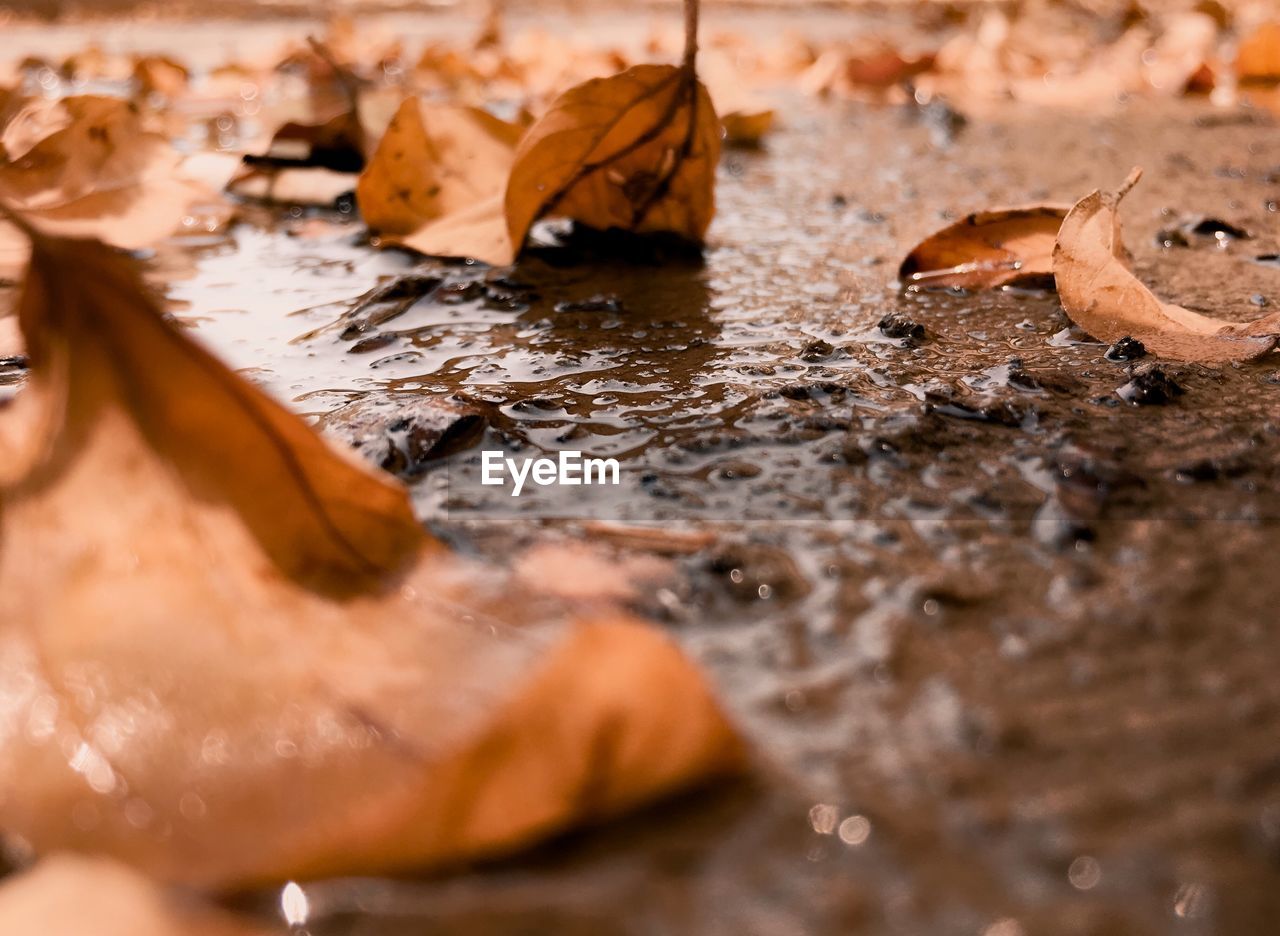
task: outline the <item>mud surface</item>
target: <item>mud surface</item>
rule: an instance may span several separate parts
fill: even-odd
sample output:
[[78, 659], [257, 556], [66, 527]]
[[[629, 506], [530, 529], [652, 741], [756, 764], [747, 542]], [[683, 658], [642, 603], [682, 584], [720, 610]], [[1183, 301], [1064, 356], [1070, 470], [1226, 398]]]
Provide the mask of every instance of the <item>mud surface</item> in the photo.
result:
[[[718, 217], [702, 262], [651, 244], [637, 263], [634, 247], [574, 236], [499, 273], [371, 251], [339, 216], [238, 229], [205, 247], [169, 293], [174, 311], [217, 350], [303, 412], [320, 415], [356, 399], [454, 398], [488, 415], [484, 447], [528, 454], [569, 448], [620, 459], [624, 483], [601, 500], [514, 499], [474, 483], [475, 448], [425, 465], [413, 487], [424, 520], [458, 547], [502, 558], [518, 544], [609, 523], [609, 549], [641, 538], [615, 529], [641, 526], [678, 567], [673, 584], [639, 602], [710, 669], [761, 755], [760, 778], [746, 789], [712, 792], [552, 846], [533, 858], [432, 881], [321, 882], [307, 887], [313, 936], [416, 933], [981, 934], [1268, 934], [1280, 916], [1280, 635], [1273, 623], [1280, 598], [1280, 359], [1222, 368], [1122, 359], [1071, 328], [1052, 293], [902, 294], [893, 284], [897, 262], [922, 235], [973, 209], [1044, 199], [1070, 201], [1143, 165], [1147, 176], [1125, 203], [1126, 236], [1140, 276], [1166, 299], [1225, 318], [1248, 319], [1280, 303], [1280, 267], [1254, 258], [1280, 253], [1280, 129], [1266, 111], [1144, 102], [1105, 115], [1006, 110], [956, 126], [917, 106], [823, 103], [785, 98], [782, 126], [761, 152], [729, 152], [721, 169]], [[413, 271], [397, 315], [376, 304], [353, 314], [361, 295]], [[1201, 215], [1227, 221], [1251, 236], [1194, 232]], [[276, 894], [245, 900], [248, 911], [277, 915]]]

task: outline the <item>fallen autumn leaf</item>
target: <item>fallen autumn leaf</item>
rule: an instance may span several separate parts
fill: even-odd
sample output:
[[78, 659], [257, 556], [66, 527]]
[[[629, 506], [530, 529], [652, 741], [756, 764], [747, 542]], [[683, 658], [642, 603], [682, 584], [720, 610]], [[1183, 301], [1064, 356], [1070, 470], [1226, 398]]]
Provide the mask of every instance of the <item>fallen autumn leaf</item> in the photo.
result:
[[[182, 157], [164, 135], [148, 130], [138, 106], [125, 100], [93, 96], [67, 97], [51, 107], [45, 102], [32, 102], [41, 115], [30, 124], [21, 111], [13, 116], [13, 124], [28, 124], [23, 135], [38, 137], [16, 153], [13, 138], [5, 132], [10, 161], [0, 164], [0, 197], [49, 230], [73, 236], [95, 236], [122, 248], [142, 248], [178, 231], [184, 215], [197, 203], [207, 203], [213, 215], [226, 220], [214, 188], [185, 171]], [[40, 127], [53, 128], [47, 136], [40, 136]]]
[[472, 257], [494, 265], [509, 264], [516, 254], [509, 237], [501, 202], [522, 128], [498, 119], [480, 108], [428, 105], [411, 97], [403, 102], [357, 183], [357, 201], [366, 224], [381, 234], [383, 243], [412, 248], [428, 255]]
[[1138, 181], [1142, 172], [1136, 168], [1117, 192], [1094, 191], [1076, 204], [1062, 223], [1053, 256], [1053, 269], [1062, 306], [1072, 321], [1095, 338], [1109, 343], [1131, 336], [1157, 355], [1184, 361], [1217, 362], [1254, 359], [1273, 350], [1280, 335], [1280, 316], [1273, 315], [1246, 325], [1206, 316], [1160, 300], [1132, 274], [1122, 240], [1117, 209], [1122, 199]]
[[545, 216], [565, 217], [601, 230], [616, 228], [640, 233], [669, 232], [700, 242], [713, 219], [715, 173], [720, 151], [720, 126], [709, 95], [695, 73], [698, 3], [686, 0], [686, 49], [681, 66], [639, 65], [610, 77], [590, 80], [563, 93], [525, 135], [517, 151], [505, 197], [505, 213], [511, 242], [518, 252], [534, 222]]
[[1271, 21], [1262, 24], [1242, 40], [1237, 51], [1235, 69], [1238, 79], [1243, 83], [1271, 84], [1280, 82], [1280, 21]]
[[96, 242], [51, 237], [28, 229], [34, 247], [18, 310], [32, 366], [30, 384], [0, 422], [21, 424], [31, 445], [0, 453], [0, 588], [8, 610], [0, 627], [0, 691], [8, 713], [0, 725], [0, 826], [42, 853], [71, 849], [110, 855], [166, 880], [219, 888], [291, 878], [436, 866], [518, 848], [575, 822], [607, 816], [741, 765], [742, 748], [697, 669], [660, 633], [620, 613], [605, 598], [566, 605], [494, 568], [453, 557], [416, 525], [403, 489], [391, 479], [338, 455], [301, 422], [161, 319], [129, 259]]
[[931, 235], [915, 247], [901, 263], [898, 273], [899, 281], [906, 287], [988, 289], [1005, 286], [1038, 284], [1052, 277], [1052, 255], [1058, 231], [1070, 205], [1046, 203], [975, 212]]

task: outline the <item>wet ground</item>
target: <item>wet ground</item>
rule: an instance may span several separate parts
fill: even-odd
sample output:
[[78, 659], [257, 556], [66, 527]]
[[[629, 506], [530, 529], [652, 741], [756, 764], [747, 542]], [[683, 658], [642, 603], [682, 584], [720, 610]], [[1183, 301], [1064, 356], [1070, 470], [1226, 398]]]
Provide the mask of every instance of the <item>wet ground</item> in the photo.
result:
[[[422, 518], [457, 547], [501, 558], [526, 541], [587, 531], [607, 548], [671, 554], [675, 578], [638, 601], [708, 667], [761, 755], [760, 777], [738, 790], [710, 792], [512, 862], [434, 881], [327, 882], [308, 886], [312, 935], [421, 933], [976, 934], [1269, 934], [1280, 916], [1280, 636], [1273, 623], [1280, 594], [1280, 359], [1221, 368], [1106, 359], [1106, 349], [1070, 327], [1051, 292], [901, 294], [893, 282], [898, 261], [921, 236], [972, 209], [1044, 199], [1068, 202], [1145, 167], [1123, 216], [1139, 274], [1165, 298], [1225, 318], [1254, 318], [1280, 301], [1280, 248], [1280, 126], [1263, 110], [1141, 101], [1102, 115], [1007, 109], [961, 126], [919, 107], [819, 102], [783, 97], [781, 128], [761, 151], [726, 154], [710, 245], [700, 262], [659, 245], [642, 251], [574, 236], [499, 273], [372, 251], [339, 216], [271, 227], [244, 225], [204, 247], [168, 292], [175, 313], [223, 355], [301, 410], [319, 416], [354, 400], [392, 400], [410, 414], [423, 398], [461, 400], [491, 420], [481, 448], [531, 453], [571, 449], [619, 458], [624, 484], [597, 499], [514, 498], [474, 483], [476, 448], [428, 465], [413, 483]], [[418, 279], [393, 317], [384, 304], [351, 314], [362, 294], [412, 272]], [[1230, 221], [1251, 237], [1166, 233], [1201, 216]], [[275, 894], [246, 899], [248, 911], [276, 915]]]

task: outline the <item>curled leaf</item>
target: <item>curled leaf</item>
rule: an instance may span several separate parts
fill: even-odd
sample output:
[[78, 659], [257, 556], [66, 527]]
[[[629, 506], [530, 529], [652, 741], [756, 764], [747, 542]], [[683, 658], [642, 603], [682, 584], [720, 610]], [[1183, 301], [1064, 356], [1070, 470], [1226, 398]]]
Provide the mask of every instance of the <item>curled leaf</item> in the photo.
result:
[[1051, 277], [1053, 252], [1058, 231], [1070, 205], [1049, 203], [994, 209], [971, 213], [961, 220], [932, 234], [913, 249], [899, 266], [898, 277], [903, 286], [978, 289], [1038, 283]]
[[[287, 574], [341, 591], [358, 590], [410, 561], [422, 545], [422, 533], [398, 486], [339, 456], [285, 408], [233, 375], [209, 353], [164, 322], [132, 265], [104, 246], [85, 241], [36, 236], [19, 307], [19, 318], [32, 366], [41, 374], [76, 373], [66, 390], [73, 393], [45, 427], [47, 460], [33, 469], [55, 473], [69, 454], [85, 444], [85, 433], [115, 396], [130, 401], [130, 417], [149, 444], [165, 456], [195, 494], [225, 499], [277, 565]], [[84, 279], [65, 277], [72, 268]], [[227, 485], [227, 476], [235, 475], [239, 483]]]
[[431, 255], [473, 257], [492, 264], [509, 264], [515, 257], [500, 204], [522, 129], [477, 108], [424, 104], [411, 97], [401, 104], [356, 186], [358, 203], [366, 225], [382, 234], [384, 242], [409, 247]]
[[690, 67], [639, 65], [610, 77], [590, 80], [563, 93], [528, 131], [517, 150], [504, 201], [510, 241], [518, 250], [534, 221], [545, 216], [570, 218], [597, 229], [619, 228], [640, 233], [669, 232], [700, 242], [714, 215], [714, 176], [720, 150], [720, 129], [709, 95]]
[[72, 850], [112, 856], [162, 879], [219, 888], [301, 877], [433, 867], [518, 848], [573, 824], [608, 815], [740, 765], [742, 749], [699, 672], [662, 634], [618, 612], [604, 597], [568, 604], [505, 572], [450, 555], [418, 528], [399, 484], [333, 451], [304, 424], [165, 322], [139, 283], [133, 261], [94, 242], [64, 240], [29, 231], [34, 246], [19, 311], [32, 366], [29, 385], [0, 416], [0, 439], [16, 419], [29, 446], [0, 446], [0, 616], [0, 826], [42, 853]]
[[1114, 342], [1127, 336], [1137, 339], [1151, 352], [1172, 359], [1202, 362], [1249, 360], [1273, 350], [1280, 335], [1280, 316], [1272, 316], [1244, 325], [1206, 316], [1160, 300], [1132, 274], [1122, 240], [1117, 209], [1122, 199], [1137, 182], [1142, 172], [1135, 170], [1117, 192], [1094, 191], [1073, 206], [1061, 226], [1053, 259], [1054, 274], [1063, 308], [1074, 323], [1100, 341]]

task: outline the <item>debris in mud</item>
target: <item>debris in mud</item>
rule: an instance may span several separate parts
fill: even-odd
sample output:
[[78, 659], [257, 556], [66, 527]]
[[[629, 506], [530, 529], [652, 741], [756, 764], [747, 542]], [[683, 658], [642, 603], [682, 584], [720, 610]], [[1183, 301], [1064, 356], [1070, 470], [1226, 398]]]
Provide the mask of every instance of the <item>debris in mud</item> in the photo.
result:
[[1134, 405], [1165, 405], [1185, 393], [1184, 388], [1158, 364], [1151, 361], [1132, 367], [1129, 372], [1130, 380], [1116, 390], [1116, 394], [1124, 401]]
[[328, 435], [351, 446], [372, 464], [401, 478], [410, 479], [421, 473], [432, 462], [474, 445], [484, 432], [487, 420], [482, 410], [473, 403], [427, 397], [416, 394], [388, 394], [360, 399], [327, 413], [319, 422]]
[[978, 399], [971, 403], [953, 391], [937, 389], [926, 391], [923, 406], [925, 412], [962, 419], [995, 424], [1010, 427], [1022, 427], [1036, 419], [1039, 411], [1032, 404], [1022, 405], [1010, 400], [1000, 399]]
[[1058, 486], [1046, 499], [1034, 518], [1031, 527], [1032, 536], [1042, 545], [1057, 550], [1069, 548], [1080, 542], [1091, 542], [1096, 536], [1096, 524], [1101, 512], [1102, 499], [1090, 491], [1072, 486]]
[[828, 360], [837, 354], [838, 349], [825, 340], [817, 339], [806, 343], [799, 353], [799, 357], [806, 362], [816, 363]]
[[[931, 136], [936, 145], [944, 148], [953, 144], [969, 124], [969, 120], [940, 97], [932, 97], [925, 104], [915, 106], [914, 113], [916, 118], [930, 129]], [[913, 103], [917, 100], [913, 97]]]
[[581, 300], [569, 300], [558, 302], [554, 308], [557, 313], [574, 313], [579, 312], [620, 314], [625, 312], [626, 308], [622, 300], [616, 294], [597, 294]]
[[772, 109], [751, 110], [753, 111], [735, 110], [721, 115], [725, 146], [747, 150], [756, 150], [762, 147], [764, 138], [772, 129], [775, 122], [775, 113]]
[[363, 337], [358, 340], [347, 349], [347, 353], [354, 354], [363, 354], [385, 349], [394, 344], [399, 340], [397, 335], [393, 333], [381, 333]]
[[926, 339], [927, 333], [923, 325], [898, 312], [894, 312], [886, 315], [879, 320], [877, 326], [881, 333], [889, 338], [903, 341], [911, 345], [918, 345]]
[[336, 205], [343, 194], [353, 188], [354, 180], [349, 179], [364, 169], [371, 143], [360, 114], [361, 81], [351, 70], [335, 61], [328, 49], [314, 39], [309, 39], [312, 53], [327, 66], [327, 77], [338, 84], [342, 100], [337, 113], [326, 113], [313, 124], [289, 120], [276, 130], [263, 153], [244, 153], [241, 158], [241, 170], [226, 183], [228, 193], [284, 204]]
[[1194, 246], [1198, 243], [1212, 243], [1219, 247], [1226, 247], [1230, 241], [1251, 239], [1252, 235], [1244, 228], [1216, 218], [1196, 217], [1187, 219], [1174, 226], [1161, 229], [1156, 235], [1156, 245], [1165, 248], [1186, 248]]
[[1145, 356], [1147, 352], [1142, 342], [1130, 336], [1124, 336], [1109, 346], [1104, 355], [1106, 360], [1118, 363], [1137, 360]]
[[706, 561], [706, 568], [726, 582], [727, 592], [738, 601], [751, 601], [772, 599], [785, 602], [797, 600], [810, 592], [811, 586], [794, 561], [784, 549], [757, 543], [726, 543], [717, 548]]

